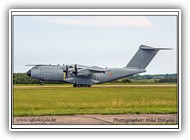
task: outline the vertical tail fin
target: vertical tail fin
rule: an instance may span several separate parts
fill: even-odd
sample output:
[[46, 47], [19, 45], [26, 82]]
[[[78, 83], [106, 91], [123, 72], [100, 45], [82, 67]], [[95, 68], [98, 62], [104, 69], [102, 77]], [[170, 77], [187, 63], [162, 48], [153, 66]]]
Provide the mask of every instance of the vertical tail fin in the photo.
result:
[[139, 48], [139, 49], [127, 65], [126, 67], [134, 67], [140, 69], [145, 69], [147, 66], [151, 61], [160, 49], [161, 50], [171, 50], [168, 48], [153, 48], [148, 46], [142, 45]]

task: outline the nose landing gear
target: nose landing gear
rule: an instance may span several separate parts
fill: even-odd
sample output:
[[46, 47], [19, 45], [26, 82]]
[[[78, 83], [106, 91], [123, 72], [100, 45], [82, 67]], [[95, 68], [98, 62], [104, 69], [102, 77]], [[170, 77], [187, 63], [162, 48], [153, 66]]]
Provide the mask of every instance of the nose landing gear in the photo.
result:
[[40, 85], [43, 85], [44, 83], [45, 82], [40, 80], [39, 83], [40, 81]]

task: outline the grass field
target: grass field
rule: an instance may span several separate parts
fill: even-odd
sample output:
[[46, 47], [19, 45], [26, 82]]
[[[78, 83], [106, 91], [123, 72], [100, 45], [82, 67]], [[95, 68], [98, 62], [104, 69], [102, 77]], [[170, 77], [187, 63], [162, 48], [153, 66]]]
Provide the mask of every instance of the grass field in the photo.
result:
[[148, 114], [152, 113], [157, 114], [175, 114], [177, 111], [177, 89], [176, 85], [142, 85], [144, 86], [136, 85], [123, 86], [115, 85], [96, 85], [91, 88], [74, 88], [70, 85], [46, 85], [42, 86], [36, 85], [32, 86], [23, 85], [19, 86], [13, 86], [13, 112], [14, 116], [27, 116], [50, 115], [60, 115], [83, 114], [142, 114], [146, 113]]

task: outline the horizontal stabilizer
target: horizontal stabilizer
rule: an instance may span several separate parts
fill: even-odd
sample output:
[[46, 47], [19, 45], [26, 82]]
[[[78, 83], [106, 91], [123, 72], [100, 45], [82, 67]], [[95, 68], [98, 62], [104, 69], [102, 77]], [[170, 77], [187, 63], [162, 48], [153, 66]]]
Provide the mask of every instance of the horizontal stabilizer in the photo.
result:
[[139, 47], [143, 50], [172, 50], [172, 48], [155, 48], [143, 45], [142, 45]]

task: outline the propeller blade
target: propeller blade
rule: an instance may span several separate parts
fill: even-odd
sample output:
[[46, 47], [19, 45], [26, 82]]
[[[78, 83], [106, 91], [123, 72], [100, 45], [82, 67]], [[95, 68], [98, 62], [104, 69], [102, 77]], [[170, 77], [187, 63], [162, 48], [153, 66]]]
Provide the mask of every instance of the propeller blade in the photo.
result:
[[68, 66], [66, 64], [66, 77], [68, 77]]
[[74, 69], [75, 67], [75, 72], [77, 75], [77, 65], [76, 63]]
[[68, 65], [66, 65], [63, 71], [65, 75], [65, 79], [68, 78]]
[[77, 67], [77, 64], [74, 65], [74, 71], [76, 77], [78, 73]]

